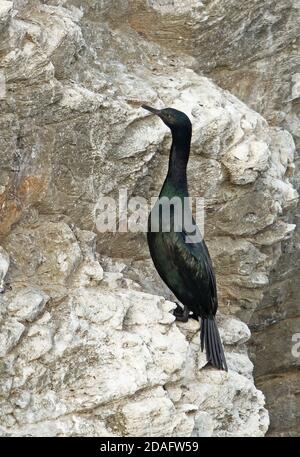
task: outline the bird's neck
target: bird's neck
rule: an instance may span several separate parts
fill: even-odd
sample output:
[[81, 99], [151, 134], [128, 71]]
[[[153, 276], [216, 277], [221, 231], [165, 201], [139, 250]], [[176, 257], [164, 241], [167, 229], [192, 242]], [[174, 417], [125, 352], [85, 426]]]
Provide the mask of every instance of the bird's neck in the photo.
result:
[[168, 174], [166, 179], [173, 184], [174, 187], [179, 189], [187, 194], [188, 192], [187, 180], [187, 176], [186, 171], [189, 158], [191, 138], [191, 129], [187, 130], [172, 132], [172, 143], [169, 160]]

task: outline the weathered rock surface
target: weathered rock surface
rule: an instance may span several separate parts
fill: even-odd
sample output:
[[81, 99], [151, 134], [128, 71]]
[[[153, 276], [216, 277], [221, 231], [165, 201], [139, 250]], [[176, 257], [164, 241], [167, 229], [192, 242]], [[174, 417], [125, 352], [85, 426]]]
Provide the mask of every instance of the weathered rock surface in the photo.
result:
[[[280, 242], [289, 236], [295, 227], [280, 220], [280, 215], [296, 204], [297, 195], [287, 178], [293, 167], [294, 144], [290, 135], [284, 131], [268, 127], [265, 120], [228, 93], [220, 90], [211, 82], [186, 68], [188, 60], [175, 58], [172, 69], [166, 69], [165, 62], [171, 57], [157, 46], [142, 39], [131, 27], [109, 29], [110, 19], [105, 22], [107, 11], [91, 2], [85, 10], [42, 4], [33, 8], [25, 3], [8, 25], [12, 29], [11, 48], [18, 47], [18, 53], [7, 50], [2, 60], [6, 82], [6, 97], [3, 101], [5, 141], [3, 151], [4, 168], [1, 174], [3, 194], [1, 230], [3, 235], [9, 232], [12, 224], [21, 219], [34, 220], [40, 214], [51, 213], [54, 220], [62, 213], [82, 228], [93, 228], [95, 224], [94, 210], [101, 193], [116, 197], [120, 187], [126, 188], [130, 197], [136, 195], [156, 195], [166, 170], [168, 144], [167, 128], [138, 108], [143, 100], [158, 105], [172, 104], [187, 111], [194, 123], [193, 150], [189, 172], [191, 194], [204, 196], [206, 206], [206, 236], [216, 264], [222, 303], [231, 305], [230, 309], [248, 320], [261, 298], [271, 269], [279, 256]], [[102, 254], [134, 260], [148, 259], [144, 237], [133, 233], [112, 235], [100, 233], [98, 237], [98, 248]], [[118, 61], [119, 71], [107, 63], [112, 61], [112, 51]], [[112, 34], [113, 40], [108, 48], [104, 43]], [[8, 118], [14, 126], [7, 133]], [[127, 51], [120, 47], [120, 42], [127, 43]], [[34, 17], [35, 27], [26, 19]], [[7, 154], [8, 144], [14, 153]], [[128, 50], [134, 44], [133, 56]], [[30, 80], [30, 87], [24, 82]]]
[[0, 245], [0, 293], [2, 293], [5, 289], [5, 277], [7, 273], [9, 266], [9, 257], [5, 250]]
[[[295, 156], [295, 174], [290, 180], [299, 192], [300, 186], [299, 148], [300, 144], [299, 78], [300, 64], [299, 46], [300, 18], [299, 2], [295, 1], [262, 2], [258, 0], [237, 10], [235, 1], [226, 3], [226, 10], [222, 7], [226, 2], [218, 2], [217, 11], [214, 4], [213, 20], [220, 19], [219, 31], [216, 26], [204, 31], [197, 50], [201, 58], [197, 57], [197, 61], [201, 70], [224, 88], [229, 90], [266, 118], [271, 125], [282, 127], [292, 135], [297, 149]], [[272, 270], [263, 298], [251, 321], [251, 327], [255, 333], [251, 350], [252, 358], [255, 363], [255, 375], [258, 383], [265, 393], [271, 418], [270, 435], [299, 435], [300, 414], [297, 406], [300, 383], [299, 368], [300, 358], [292, 355], [293, 337], [300, 329], [300, 295], [299, 291], [300, 269], [300, 240], [298, 227], [290, 240], [283, 242], [279, 260]], [[300, 207], [298, 206], [285, 212], [285, 220], [298, 225]], [[203, 52], [210, 40], [214, 41], [214, 57], [203, 60]], [[209, 24], [212, 10], [209, 1], [205, 7]], [[225, 37], [225, 41], [216, 39], [219, 32]], [[235, 24], [231, 23], [234, 16]], [[227, 40], [231, 40], [230, 47]]]
[[[299, 88], [300, 74], [299, 38], [300, 28], [300, 9], [298, 0], [292, 0], [239, 2], [235, 0], [201, 1], [188, 1], [154, 0], [150, 3], [140, 0], [139, 11], [135, 10], [129, 17], [130, 24], [135, 30], [177, 54], [183, 52], [194, 57], [193, 67], [197, 72], [208, 76], [223, 88], [228, 90], [266, 118], [271, 125], [286, 129], [292, 136], [298, 151], [300, 134]], [[251, 326], [257, 335], [253, 338], [254, 344], [258, 339], [259, 343], [252, 346], [252, 357], [255, 362], [256, 376], [261, 386], [266, 382], [266, 392], [270, 392], [272, 381], [268, 376], [270, 367], [266, 365], [264, 352], [256, 348], [264, 347], [268, 354], [268, 360], [275, 360], [279, 354], [281, 366], [276, 365], [276, 376], [273, 368], [275, 392], [277, 388], [277, 377], [284, 379], [287, 385], [294, 385], [294, 400], [296, 404], [300, 384], [295, 382], [295, 366], [299, 366], [299, 357], [291, 360], [292, 337], [295, 331], [299, 333], [300, 300], [299, 285], [300, 273], [299, 252], [300, 241], [298, 228], [290, 240], [283, 242], [278, 262], [273, 267], [264, 291], [264, 298], [257, 302], [258, 309], [251, 322]], [[271, 425], [270, 434], [299, 434], [300, 416], [291, 408], [291, 420], [281, 413], [281, 405], [271, 400], [272, 394], [270, 400]], [[283, 212], [286, 222], [297, 224], [300, 209], [298, 205]], [[295, 174], [289, 179], [299, 192], [300, 186], [299, 152], [295, 156]], [[243, 145], [238, 151], [239, 155], [248, 154], [248, 165], [250, 169], [250, 176], [246, 178], [251, 180], [257, 171], [251, 167], [251, 148]], [[270, 331], [282, 342], [280, 354], [269, 338]], [[270, 325], [274, 326], [273, 330], [266, 328]], [[292, 395], [291, 387], [288, 395]]]
[[[236, 1], [228, 2], [218, 2], [217, 6], [211, 2], [206, 3], [204, 9], [207, 15], [206, 25], [200, 25], [200, 38], [195, 56], [197, 60], [198, 67], [224, 88], [229, 90], [266, 118], [271, 125], [282, 127], [292, 135], [297, 149], [295, 156], [295, 174], [290, 180], [299, 192], [300, 187], [299, 146], [300, 119], [299, 102], [299, 82], [300, 60], [299, 49], [300, 13], [299, 2], [293, 1], [263, 2], [259, 0], [236, 10]], [[267, 403], [271, 417], [270, 435], [299, 435], [300, 412], [296, 406], [300, 384], [299, 369], [300, 357], [292, 356], [293, 336], [300, 331], [300, 302], [299, 283], [300, 275], [299, 250], [300, 242], [298, 226], [292, 238], [282, 244], [280, 259], [272, 270], [263, 298], [251, 322], [251, 327], [255, 333], [251, 350], [252, 358], [255, 363], [255, 377], [267, 396]], [[297, 224], [300, 209], [299, 205], [285, 212], [285, 221]], [[210, 43], [214, 42], [214, 54], [208, 58], [204, 58]], [[284, 395], [282, 389], [284, 385], [288, 386]], [[216, 39], [222, 33], [222, 39]]]
[[[205, 41], [207, 34], [224, 49], [230, 34], [230, 12], [237, 2], [218, 3], [225, 22], [206, 18], [205, 8], [215, 7], [215, 2], [176, 2], [170, 15], [170, 2], [113, 2], [89, 2], [84, 5], [76, 0], [37, 2], [0, 2], [0, 70], [5, 78], [5, 95], [0, 97], [0, 235], [3, 246], [10, 258], [10, 268], [7, 275], [8, 260], [0, 262], [0, 279], [8, 278], [13, 288], [2, 296], [4, 331], [1, 335], [4, 351], [9, 351], [4, 372], [7, 399], [2, 410], [8, 422], [3, 425], [3, 434], [159, 434], [163, 428], [167, 434], [262, 435], [266, 430], [267, 420], [262, 397], [254, 388], [251, 378], [252, 366], [242, 346], [249, 335], [239, 321], [225, 321], [222, 325], [231, 370], [228, 375], [210, 370], [197, 370], [196, 343], [188, 343], [168, 314], [170, 303], [155, 297], [153, 293], [171, 298], [150, 263], [144, 235], [135, 233], [90, 233], [95, 230], [95, 210], [100, 194], [117, 197], [120, 188], [126, 188], [129, 196], [156, 196], [164, 177], [170, 140], [168, 130], [162, 123], [139, 108], [143, 102], [159, 106], [171, 105], [188, 112], [194, 124], [193, 149], [189, 169], [190, 195], [205, 197], [205, 234], [216, 268], [222, 313], [236, 315], [248, 322], [262, 299], [272, 271], [280, 258], [282, 242], [290, 237], [295, 227], [293, 221], [284, 216], [296, 208], [297, 194], [290, 180], [294, 169], [294, 142], [290, 133], [275, 126], [270, 127], [262, 116], [197, 72], [201, 68], [217, 80], [215, 67], [200, 67], [200, 62], [212, 62], [212, 50], [218, 49]], [[130, 383], [111, 385], [112, 391], [107, 391], [108, 371], [121, 370]], [[193, 373], [183, 389], [181, 384], [187, 371]], [[187, 352], [191, 367], [184, 366]], [[108, 257], [123, 258], [117, 264]], [[96, 243], [100, 257], [94, 256]], [[172, 398], [169, 385], [175, 385]], [[297, 80], [292, 93], [297, 94]], [[237, 15], [236, 24], [244, 19]]]
[[[221, 372], [206, 366], [206, 357], [199, 350], [199, 324], [195, 322], [177, 326], [171, 313], [175, 305], [162, 297], [145, 293], [129, 286], [123, 274], [118, 273], [123, 280], [120, 285], [110, 280], [109, 271], [103, 272], [94, 252], [82, 240], [92, 239], [94, 234], [76, 229], [74, 233], [67, 224], [48, 222], [31, 229], [31, 239], [42, 247], [40, 252], [44, 264], [35, 265], [35, 274], [28, 278], [26, 288], [20, 287], [18, 292], [9, 289], [1, 298], [2, 320], [0, 338], [1, 358], [1, 391], [0, 426], [1, 434], [7, 436], [37, 435], [42, 436], [80, 435], [103, 436], [159, 436], [163, 434], [167, 436], [237, 436], [263, 436], [268, 426], [268, 415], [264, 407], [264, 396], [253, 386], [252, 366], [247, 356], [245, 344], [250, 335], [247, 325], [232, 317], [219, 317], [222, 336], [228, 357], [229, 373]], [[51, 297], [36, 289], [36, 284], [50, 291], [50, 278], [55, 281], [58, 269], [72, 273], [61, 278], [64, 283], [64, 294]], [[18, 264], [30, 261], [30, 248], [14, 256]], [[54, 245], [47, 242], [55, 226], [58, 236]], [[70, 247], [83, 258], [80, 263], [70, 255]], [[47, 282], [45, 276], [45, 264], [47, 268]], [[87, 274], [92, 281], [86, 282]]]

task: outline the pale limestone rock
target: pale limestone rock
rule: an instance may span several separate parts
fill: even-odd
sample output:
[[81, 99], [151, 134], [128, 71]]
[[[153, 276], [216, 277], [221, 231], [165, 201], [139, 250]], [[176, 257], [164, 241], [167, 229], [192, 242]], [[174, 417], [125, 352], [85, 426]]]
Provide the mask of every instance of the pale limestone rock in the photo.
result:
[[12, 314], [20, 321], [27, 321], [32, 322], [43, 312], [44, 308], [50, 297], [42, 291], [35, 289], [28, 288], [20, 291], [8, 305], [7, 310]]
[[294, 100], [300, 97], [300, 73], [296, 73], [292, 75], [292, 85], [291, 96], [291, 100]]
[[195, 430], [192, 434], [192, 436], [201, 437], [211, 437], [213, 433], [214, 427], [214, 421], [210, 414], [204, 411], [198, 411], [195, 416], [195, 422], [194, 426]]
[[[62, 436], [76, 435], [99, 436], [190, 436], [246, 434], [261, 435], [265, 432], [267, 421], [264, 411], [262, 395], [247, 378], [251, 377], [252, 366], [245, 352], [244, 342], [249, 335], [246, 325], [236, 319], [223, 316], [219, 319], [229, 364], [229, 373], [222, 373], [207, 367], [205, 353], [200, 353], [199, 323], [191, 321], [177, 325], [172, 314], [175, 304], [165, 298], [129, 288], [125, 289], [116, 283], [109, 288], [101, 281], [83, 285], [79, 279], [87, 262], [95, 262], [95, 247], [89, 250], [82, 239], [79, 257], [83, 258], [66, 285], [65, 297], [55, 298], [53, 306], [48, 303], [46, 311], [40, 307], [40, 301], [28, 301], [28, 292], [38, 294], [36, 289], [19, 290], [11, 302], [8, 296], [7, 315], [4, 319], [6, 332], [2, 351], [10, 351], [2, 389], [5, 400], [1, 408], [1, 434], [5, 436]], [[60, 262], [58, 252], [65, 243], [58, 242], [52, 245], [50, 271], [56, 272]], [[40, 252], [43, 259], [49, 249], [38, 228], [32, 234], [43, 248]], [[22, 311], [26, 317], [27, 329], [8, 315]], [[26, 303], [38, 303], [36, 308], [21, 308], [15, 305], [21, 302], [22, 292]], [[57, 233], [69, 233], [63, 222], [55, 226]], [[70, 271], [74, 264], [74, 257], [67, 256], [66, 271]], [[110, 270], [118, 270], [119, 266], [110, 261]], [[230, 415], [234, 416], [229, 427], [226, 418]], [[87, 245], [93, 237], [85, 233]], [[46, 229], [43, 236], [48, 239], [49, 233]], [[22, 344], [16, 344], [23, 333]], [[206, 427], [202, 421], [207, 414]], [[209, 401], [209, 408], [202, 405]]]
[[174, 428], [174, 419], [176, 416], [176, 411], [174, 405], [168, 397], [162, 387], [157, 388], [152, 390], [150, 399], [147, 395], [145, 399], [130, 402], [122, 408], [121, 413], [124, 417], [125, 426], [127, 431], [130, 436], [161, 436], [162, 426], [164, 430], [164, 436], [171, 436]]
[[251, 362], [247, 353], [243, 354], [244, 353], [227, 353], [227, 358], [226, 358], [229, 370], [230, 370], [243, 375], [247, 378], [253, 381], [253, 374], [252, 376], [254, 366], [252, 362]]
[[[267, 430], [269, 423], [268, 416], [264, 408], [258, 407], [253, 415], [252, 413], [253, 401], [256, 403], [259, 398], [263, 398], [261, 392], [257, 395], [253, 389], [253, 382], [240, 375], [230, 370], [228, 374], [211, 370], [207, 370], [199, 372], [199, 383], [191, 383], [186, 389], [184, 395], [184, 400], [194, 402], [198, 407], [199, 411], [203, 410], [209, 413], [213, 423], [213, 436], [255, 436], [263, 436]], [[247, 408], [241, 413], [240, 407], [241, 401]], [[200, 422], [200, 428], [199, 432], [203, 437], [203, 430]], [[193, 433], [197, 436], [199, 431], [195, 428]], [[221, 417], [223, 418], [221, 427], [219, 426]], [[234, 384], [234, 389], [231, 388]]]
[[124, 277], [122, 273], [116, 272], [112, 272], [108, 271], [110, 272], [105, 272], [103, 276], [103, 284], [107, 287], [111, 289], [122, 286], [122, 283], [124, 283]]
[[222, 338], [226, 345], [241, 344], [247, 342], [250, 338], [251, 334], [249, 329], [246, 324], [241, 321], [234, 318], [227, 317], [226, 319], [221, 321], [220, 326], [221, 324], [220, 334]]
[[[113, 328], [121, 329], [127, 311], [130, 306], [130, 302], [127, 298], [125, 294], [123, 294], [125, 300], [122, 300], [122, 295], [111, 293], [104, 294], [101, 290], [83, 288], [76, 291], [71, 299], [71, 305], [78, 317], [97, 324], [102, 324], [108, 321]], [[119, 304], [120, 301], [122, 305]]]
[[103, 269], [97, 260], [88, 259], [83, 263], [78, 271], [77, 282], [79, 286], [83, 287], [87, 286], [91, 286], [99, 284], [101, 280], [102, 282], [103, 276]]
[[255, 181], [257, 178], [260, 172], [267, 170], [269, 160], [271, 153], [267, 143], [260, 141], [253, 141], [248, 143], [244, 142], [236, 146], [224, 156], [223, 161], [229, 171], [232, 182], [236, 184], [245, 185]]
[[68, 224], [61, 222], [45, 222], [43, 221], [35, 226], [33, 230], [29, 227], [20, 232], [13, 233], [8, 238], [9, 251], [11, 256], [16, 260], [15, 265], [16, 267], [15, 274], [20, 282], [28, 283], [28, 277], [32, 277], [34, 285], [41, 289], [48, 295], [52, 297], [64, 296], [65, 286], [72, 276], [76, 274], [77, 269], [83, 258], [83, 255], [75, 235]]
[[[183, 8], [171, 8], [171, 1], [155, 1], [148, 3], [143, 14], [143, 20], [132, 19], [133, 27], [149, 39], [155, 40], [174, 52], [183, 51], [195, 57], [194, 69], [211, 78], [222, 87], [230, 91], [266, 118], [274, 128], [272, 136], [276, 145], [276, 131], [281, 138], [280, 143], [285, 144], [284, 138], [291, 137], [298, 150], [300, 145], [299, 80], [299, 51], [300, 15], [299, 2], [294, 0], [281, 0], [274, 2], [264, 2], [260, 0], [240, 3], [236, 0], [208, 2], [199, 2], [198, 8], [190, 8], [188, 12]], [[260, 380], [260, 386], [265, 386], [271, 412], [271, 423], [270, 434], [275, 435], [299, 436], [300, 413], [295, 412], [294, 405], [297, 401], [297, 393], [300, 386], [295, 383], [293, 364], [289, 368], [285, 365], [277, 369], [276, 373], [267, 366], [259, 347], [263, 346], [267, 348], [270, 360], [276, 360], [276, 347], [265, 329], [270, 325], [277, 325], [277, 338], [287, 341], [282, 348], [282, 353], [290, 353], [290, 342], [293, 332], [293, 320], [299, 318], [300, 310], [299, 280], [300, 276], [299, 261], [299, 230], [291, 228], [290, 234], [287, 225], [279, 227], [277, 222], [255, 239], [265, 246], [271, 246], [275, 238], [283, 242], [280, 254], [275, 256], [268, 284], [265, 280], [263, 296], [255, 296], [257, 312], [254, 312], [252, 324], [259, 334], [254, 337], [259, 339], [260, 345], [253, 344], [253, 355], [257, 366], [256, 373]], [[296, 196], [289, 191], [285, 193], [284, 202], [279, 202], [278, 209], [286, 223], [297, 224], [299, 215], [299, 204], [295, 205]], [[286, 152], [291, 149], [284, 146], [276, 151], [270, 146], [271, 158], [270, 165], [273, 177], [284, 172]], [[299, 192], [299, 160], [291, 160], [286, 169], [286, 176]], [[282, 395], [278, 385], [278, 379], [282, 380], [283, 385], [289, 386], [289, 404], [275, 400]], [[282, 183], [272, 183], [272, 177], [268, 182], [267, 186], [273, 187], [272, 193], [282, 193]], [[283, 332], [282, 320], [287, 321], [289, 335]], [[275, 159], [278, 152], [282, 157], [283, 161]], [[272, 382], [269, 377], [271, 372], [274, 378], [272, 391]], [[245, 320], [249, 320], [250, 314], [246, 311]], [[154, 9], [160, 14], [152, 14]], [[148, 26], [150, 19], [153, 26]], [[255, 173], [250, 173], [251, 180]]]
[[[197, 188], [191, 188], [194, 194], [205, 191], [205, 197], [216, 214], [221, 214], [217, 204], [222, 198], [239, 200], [242, 194], [239, 188], [233, 196], [227, 191], [228, 183], [222, 164], [234, 159], [229, 151], [239, 146], [248, 145], [255, 156], [251, 173], [253, 184], [259, 187], [259, 176], [265, 168], [265, 160], [256, 146], [266, 144], [269, 149], [272, 145], [272, 130], [268, 129], [263, 119], [229, 94], [220, 90], [206, 78], [201, 78], [189, 69], [184, 68], [180, 61], [176, 60], [172, 75], [164, 74], [163, 66], [159, 66], [160, 73], [153, 76], [144, 57], [142, 67], [136, 65], [128, 70], [128, 74], [115, 74], [107, 65], [105, 71], [94, 73], [93, 61], [97, 61], [98, 43], [90, 36], [89, 25], [83, 21], [82, 15], [75, 7], [71, 9], [42, 5], [36, 19], [35, 28], [47, 30], [48, 19], [51, 12], [51, 30], [45, 36], [43, 41], [39, 41], [39, 32], [35, 31], [36, 47], [41, 47], [45, 54], [45, 72], [48, 64], [46, 57], [57, 53], [56, 59], [51, 61], [60, 76], [61, 68], [61, 51], [65, 51], [67, 63], [74, 58], [74, 51], [82, 54], [77, 65], [79, 81], [65, 81], [63, 88], [51, 74], [46, 77], [51, 83], [53, 105], [49, 108], [58, 125], [67, 118], [73, 126], [74, 113], [78, 113], [82, 123], [86, 122], [85, 113], [89, 113], [89, 129], [83, 138], [76, 127], [57, 132], [57, 145], [64, 155], [77, 144], [78, 159], [66, 165], [66, 174], [61, 177], [61, 170], [55, 167], [48, 170], [51, 174], [45, 182], [49, 187], [45, 196], [45, 203], [60, 212], [62, 205], [75, 222], [80, 221], [80, 226], [92, 226], [91, 217], [100, 191], [111, 192], [117, 190], [121, 181], [132, 192], [134, 181], [142, 193], [148, 196], [149, 172], [157, 176], [155, 186], [162, 182], [161, 174], [166, 164], [166, 157], [154, 153], [166, 136], [166, 129], [158, 120], [126, 104], [128, 100], [137, 105], [146, 100], [162, 106], [168, 103], [186, 110], [191, 115], [194, 125], [193, 150], [195, 154], [191, 158], [191, 181], [197, 183]], [[101, 251], [106, 250], [115, 255], [121, 251], [123, 256], [132, 257], [139, 250], [135, 239], [133, 248], [124, 234], [122, 243], [107, 243], [105, 237], [99, 236], [98, 241], [101, 245]], [[112, 78], [122, 97], [117, 106], [108, 103], [111, 87], [99, 95], [99, 89], [109, 83]], [[73, 196], [86, 193], [92, 203], [74, 204]], [[142, 41], [135, 55], [149, 56], [149, 48]], [[279, 205], [272, 218], [266, 219], [263, 226], [254, 227], [259, 231], [279, 216]], [[36, 138], [40, 145], [49, 140], [54, 133], [45, 129], [45, 138]], [[94, 16], [94, 2], [86, 7], [85, 17]], [[53, 38], [53, 30], [62, 26], [62, 16], [66, 17], [63, 31]], [[265, 197], [266, 185], [255, 204], [257, 208]], [[37, 161], [51, 161], [47, 150], [44, 157], [36, 155]], [[100, 108], [101, 103], [109, 107], [110, 113], [104, 115]], [[131, 38], [116, 32], [117, 36], [131, 44]], [[120, 55], [120, 68], [124, 67], [127, 55]], [[235, 224], [233, 219], [225, 229], [230, 234]], [[82, 68], [89, 68], [87, 82], [82, 74]], [[115, 119], [113, 137], [109, 127], [111, 119]], [[247, 160], [242, 160], [241, 168], [247, 170]], [[89, 48], [82, 49], [82, 35]], [[135, 100], [129, 95], [134, 84]], [[212, 225], [217, 226], [218, 221], [211, 218]], [[32, 161], [30, 167], [35, 174], [35, 165]], [[234, 175], [234, 165], [227, 170]], [[272, 203], [272, 195], [268, 195], [268, 204]], [[183, 1], [182, 11], [186, 11], [186, 5]], [[100, 122], [103, 129], [101, 134], [98, 126]], [[197, 9], [185, 14], [196, 14]], [[99, 56], [100, 61], [110, 56]], [[123, 160], [121, 168], [116, 162]], [[63, 35], [66, 47], [60, 40]], [[183, 14], [180, 7], [176, 14]], [[118, 14], [113, 10], [106, 14]], [[242, 172], [238, 179], [244, 180]], [[69, 185], [72, 189], [71, 193], [67, 191]], [[44, 198], [40, 192], [37, 198]], [[226, 208], [224, 218], [230, 209]], [[126, 157], [131, 163], [125, 164]], [[17, 28], [16, 34], [22, 32]], [[82, 28], [81, 36], [78, 27]], [[249, 241], [255, 243], [255, 239]]]
[[52, 330], [48, 326], [38, 322], [31, 326], [23, 342], [22, 346], [19, 351], [20, 355], [29, 362], [38, 359], [47, 353], [52, 348], [53, 344], [53, 334]]
[[175, 418], [175, 423], [174, 432], [177, 436], [182, 437], [191, 436], [193, 431], [194, 425], [194, 416], [197, 410], [197, 405], [184, 403], [177, 408], [177, 414]]
[[95, 256], [96, 246], [97, 237], [95, 233], [87, 230], [81, 230], [77, 228], [79, 227], [73, 227], [74, 233], [79, 243], [83, 256], [88, 259], [95, 260]]
[[1, 323], [0, 336], [0, 357], [4, 357], [10, 350], [14, 348], [20, 339], [25, 330], [25, 326], [21, 323], [15, 319], [11, 318]]
[[4, 291], [4, 280], [8, 270], [10, 261], [9, 258], [9, 257], [5, 250], [0, 245], [0, 293]]
[[[63, 417], [56, 420], [47, 420], [37, 423], [28, 424], [27, 426], [14, 426], [12, 433], [7, 436], [37, 436], [42, 437], [65, 436], [103, 436], [107, 437], [116, 436], [105, 427], [105, 422], [100, 421], [96, 418], [90, 417], [86, 417], [74, 414], [74, 415]], [[5, 436], [6, 432], [0, 428], [0, 434]]]
[[7, 22], [13, 7], [13, 2], [9, 1], [2, 0], [0, 6], [0, 27]]
[[[270, 272], [280, 258], [282, 241], [289, 244], [295, 225], [286, 219], [285, 213], [294, 211], [298, 195], [292, 185], [295, 145], [290, 133], [276, 127], [276, 119], [282, 119], [296, 141], [299, 136], [299, 120], [297, 111], [298, 71], [286, 74], [297, 52], [291, 42], [299, 23], [282, 2], [268, 5], [272, 15], [259, 0], [237, 9], [235, 0], [229, 2], [161, 1], [140, 1], [141, 8], [135, 8], [132, 2], [87, 2], [83, 5], [75, 1], [28, 2], [24, 0], [14, 10], [10, 2], [1, 2], [0, 29], [0, 64], [6, 83], [5, 100], [1, 100], [0, 151], [0, 235], [7, 235], [2, 244], [10, 257], [12, 282], [19, 285], [4, 295], [2, 317], [9, 322], [6, 306], [24, 286], [40, 290], [51, 298], [44, 313], [36, 323], [29, 322], [19, 345], [14, 345], [23, 326], [16, 321], [2, 342], [11, 355], [23, 354], [16, 362], [15, 373], [6, 373], [5, 392], [12, 386], [33, 395], [33, 402], [1, 405], [4, 416], [2, 430], [7, 434], [88, 435], [145, 433], [138, 426], [138, 413], [134, 408], [135, 400], [155, 411], [154, 396], [165, 420], [172, 415], [168, 430], [173, 435], [194, 433], [201, 435], [263, 435], [267, 425], [262, 398], [248, 378], [251, 370], [243, 345], [250, 335], [247, 327], [237, 320], [220, 319], [220, 332], [227, 348], [231, 371], [209, 380], [206, 391], [196, 377], [207, 373], [205, 354], [199, 353], [199, 324], [176, 325], [170, 311], [174, 305], [158, 296], [174, 299], [162, 284], [150, 262], [144, 236], [137, 234], [95, 234], [95, 209], [100, 193], [116, 196], [121, 186], [127, 188], [129, 195], [156, 196], [165, 176], [170, 138], [168, 130], [160, 121], [138, 108], [144, 102], [158, 106], [173, 106], [188, 112], [193, 122], [194, 130], [189, 172], [191, 194], [204, 196], [206, 205], [205, 235], [216, 267], [221, 309], [224, 313], [235, 314], [248, 322], [269, 285]], [[273, 125], [269, 127], [263, 117], [206, 78], [195, 73], [199, 68], [269, 118]], [[182, 379], [192, 391], [193, 381], [199, 398], [183, 399]], [[174, 398], [157, 394], [157, 383], [167, 388], [174, 384]], [[274, 60], [277, 71], [265, 71], [265, 63]], [[122, 258], [120, 262], [102, 262], [105, 255]], [[157, 434], [161, 418], [152, 417], [153, 429]], [[204, 409], [196, 409], [207, 394], [210, 399]], [[280, 31], [280, 17], [286, 22], [285, 35]], [[120, 410], [130, 403], [125, 421]], [[292, 270], [288, 263], [279, 279]], [[295, 256], [292, 242], [286, 256]], [[285, 55], [284, 40], [292, 47]], [[96, 242], [101, 257], [94, 255]], [[257, 32], [265, 38], [257, 41]], [[36, 394], [41, 384], [44, 392]]]

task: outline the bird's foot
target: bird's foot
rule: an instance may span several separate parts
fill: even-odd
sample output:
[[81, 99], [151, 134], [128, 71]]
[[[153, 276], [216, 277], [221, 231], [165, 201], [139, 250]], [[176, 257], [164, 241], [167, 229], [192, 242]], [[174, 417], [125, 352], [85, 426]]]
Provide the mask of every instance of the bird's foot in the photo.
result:
[[183, 307], [181, 306], [180, 305], [180, 304], [176, 302], [176, 307], [173, 311], [173, 313], [175, 316], [180, 315], [182, 315], [183, 311]]
[[173, 313], [176, 318], [177, 321], [186, 322], [188, 321], [189, 315], [189, 311], [187, 307], [185, 305], [183, 308], [177, 303], [176, 302], [177, 306], [176, 309], [174, 309]]
[[175, 316], [177, 321], [186, 322], [191, 318], [197, 320], [198, 322], [198, 317], [195, 313], [191, 312], [191, 314], [187, 306], [182, 307], [177, 303], [176, 303], [177, 306], [176, 307], [173, 311], [173, 315]]

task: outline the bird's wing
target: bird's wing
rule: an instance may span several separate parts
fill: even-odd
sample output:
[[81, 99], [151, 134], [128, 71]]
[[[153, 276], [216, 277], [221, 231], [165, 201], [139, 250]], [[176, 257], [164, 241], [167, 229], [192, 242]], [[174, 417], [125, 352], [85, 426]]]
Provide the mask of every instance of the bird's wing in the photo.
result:
[[165, 241], [169, 246], [169, 250], [187, 287], [191, 287], [191, 291], [193, 295], [199, 297], [199, 304], [205, 313], [209, 315], [216, 313], [218, 305], [216, 282], [212, 264], [207, 247], [206, 246], [204, 240], [196, 243], [192, 241], [189, 234], [184, 231], [170, 233], [165, 237]]

